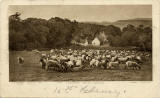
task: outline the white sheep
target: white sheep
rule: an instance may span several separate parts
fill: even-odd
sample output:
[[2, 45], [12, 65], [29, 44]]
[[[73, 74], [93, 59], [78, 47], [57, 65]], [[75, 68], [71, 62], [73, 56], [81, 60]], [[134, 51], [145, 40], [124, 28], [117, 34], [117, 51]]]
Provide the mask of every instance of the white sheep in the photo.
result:
[[111, 55], [106, 55], [105, 57], [109, 59], [111, 59]]
[[50, 51], [51, 55], [54, 51], [52, 48]]
[[109, 60], [107, 59], [102, 59], [99, 63], [99, 65], [97, 65], [101, 68], [102, 68], [106, 69], [108, 65]]
[[131, 60], [133, 60], [135, 57], [135, 55], [128, 55], [127, 58]]
[[66, 63], [69, 68], [73, 66], [74, 65], [73, 61], [70, 61], [66, 62]]
[[94, 67], [96, 63], [96, 60], [94, 59], [93, 58], [90, 62], [90, 67]]
[[75, 60], [75, 59], [74, 55], [71, 55], [68, 57], [71, 61]]
[[96, 60], [95, 65], [97, 68], [99, 66], [99, 62], [100, 61]]
[[76, 60], [76, 66], [82, 66], [82, 61], [83, 60], [80, 59]]
[[125, 68], [129, 68], [138, 69], [136, 68], [141, 69], [141, 67], [137, 62], [131, 61], [127, 61], [126, 64]]
[[57, 69], [62, 67], [57, 61], [53, 60], [47, 60], [46, 63], [45, 69], [48, 70], [50, 66], [51, 67], [57, 68]]
[[136, 59], [140, 62], [142, 62], [142, 58], [140, 56], [136, 56]]
[[43, 57], [47, 57], [47, 54], [44, 53], [40, 55]]
[[129, 58], [127, 57], [119, 57], [118, 60], [121, 64], [122, 63], [126, 62]]
[[117, 56], [117, 55], [111, 58], [111, 60], [112, 62], [116, 61], [118, 57]]
[[57, 56], [55, 55], [53, 55], [49, 58], [54, 60], [57, 59]]
[[119, 62], [118, 61], [114, 62], [111, 61], [111, 63], [110, 61], [107, 67], [107, 69], [111, 68], [115, 68], [119, 67]]

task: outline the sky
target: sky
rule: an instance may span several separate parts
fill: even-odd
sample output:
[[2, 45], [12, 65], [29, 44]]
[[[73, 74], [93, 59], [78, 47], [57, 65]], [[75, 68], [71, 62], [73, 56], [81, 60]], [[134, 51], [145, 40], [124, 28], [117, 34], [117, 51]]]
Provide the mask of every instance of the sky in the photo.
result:
[[24, 19], [32, 17], [37, 18], [49, 19], [52, 17], [56, 17], [67, 18], [71, 20], [75, 20], [81, 22], [105, 22], [103, 21], [113, 22], [119, 20], [131, 19], [138, 18], [152, 18], [152, 6], [150, 5], [10, 5], [8, 11], [10, 16], [16, 12], [20, 12], [21, 14], [21, 19]]

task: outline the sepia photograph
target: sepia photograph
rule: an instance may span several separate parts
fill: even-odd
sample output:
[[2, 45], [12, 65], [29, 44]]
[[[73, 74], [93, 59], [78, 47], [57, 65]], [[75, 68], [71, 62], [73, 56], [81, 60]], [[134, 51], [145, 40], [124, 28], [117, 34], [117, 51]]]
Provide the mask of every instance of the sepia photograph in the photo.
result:
[[152, 81], [152, 5], [9, 5], [8, 10], [9, 48], [9, 82], [24, 81]]
[[159, 89], [160, 91], [160, 70], [160, 56], [159, 52], [160, 48], [160, 4], [159, 0], [89, 0], [21, 0], [2, 0], [0, 3], [0, 77], [0, 98], [70, 98], [160, 98]]

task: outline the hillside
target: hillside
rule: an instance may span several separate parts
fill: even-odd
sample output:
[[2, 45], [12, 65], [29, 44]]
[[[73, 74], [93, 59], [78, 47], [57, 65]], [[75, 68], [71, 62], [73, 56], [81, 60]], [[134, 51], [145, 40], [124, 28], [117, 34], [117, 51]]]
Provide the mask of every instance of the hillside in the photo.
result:
[[137, 26], [142, 25], [144, 25], [146, 27], [147, 26], [151, 26], [152, 24], [152, 19], [148, 18], [139, 18], [135, 19], [125, 20], [120, 20], [113, 23], [113, 25], [117, 26], [121, 28], [125, 27], [127, 24], [131, 24], [137, 27]]
[[137, 26], [142, 25], [144, 25], [144, 27], [151, 26], [152, 24], [152, 19], [150, 18], [135, 18], [135, 19], [121, 20], [119, 20], [115, 22], [105, 22], [107, 21], [101, 22], [88, 22], [86, 23], [97, 24], [106, 26], [111, 25], [113, 25], [121, 28], [121, 29], [129, 24], [131, 24], [137, 27]]

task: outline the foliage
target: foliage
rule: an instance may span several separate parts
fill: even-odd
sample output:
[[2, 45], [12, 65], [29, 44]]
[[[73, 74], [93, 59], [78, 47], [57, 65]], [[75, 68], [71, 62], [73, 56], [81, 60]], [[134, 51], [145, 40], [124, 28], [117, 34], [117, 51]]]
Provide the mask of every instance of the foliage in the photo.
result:
[[137, 26], [139, 27], [132, 26], [134, 25], [129, 24], [121, 30], [120, 28], [113, 25], [109, 25], [107, 26], [95, 24], [77, 22], [76, 20], [72, 21], [68, 19], [64, 19], [57, 17], [51, 18], [48, 20], [37, 18], [29, 18], [22, 20], [21, 21], [20, 15], [22, 14], [18, 13], [14, 13], [16, 14], [10, 16], [9, 19], [9, 49], [14, 50], [34, 49], [47, 48], [53, 48], [66, 47], [71, 45], [71, 41], [73, 40], [77, 42], [79, 42], [84, 41], [86, 38], [91, 45], [92, 40], [98, 35], [102, 44], [105, 44], [103, 38], [106, 36], [100, 36], [101, 32], [102, 32], [107, 36], [108, 42], [110, 46], [119, 47], [134, 46], [139, 47], [144, 50], [152, 50], [152, 28], [150, 27], [145, 27], [142, 25]]

